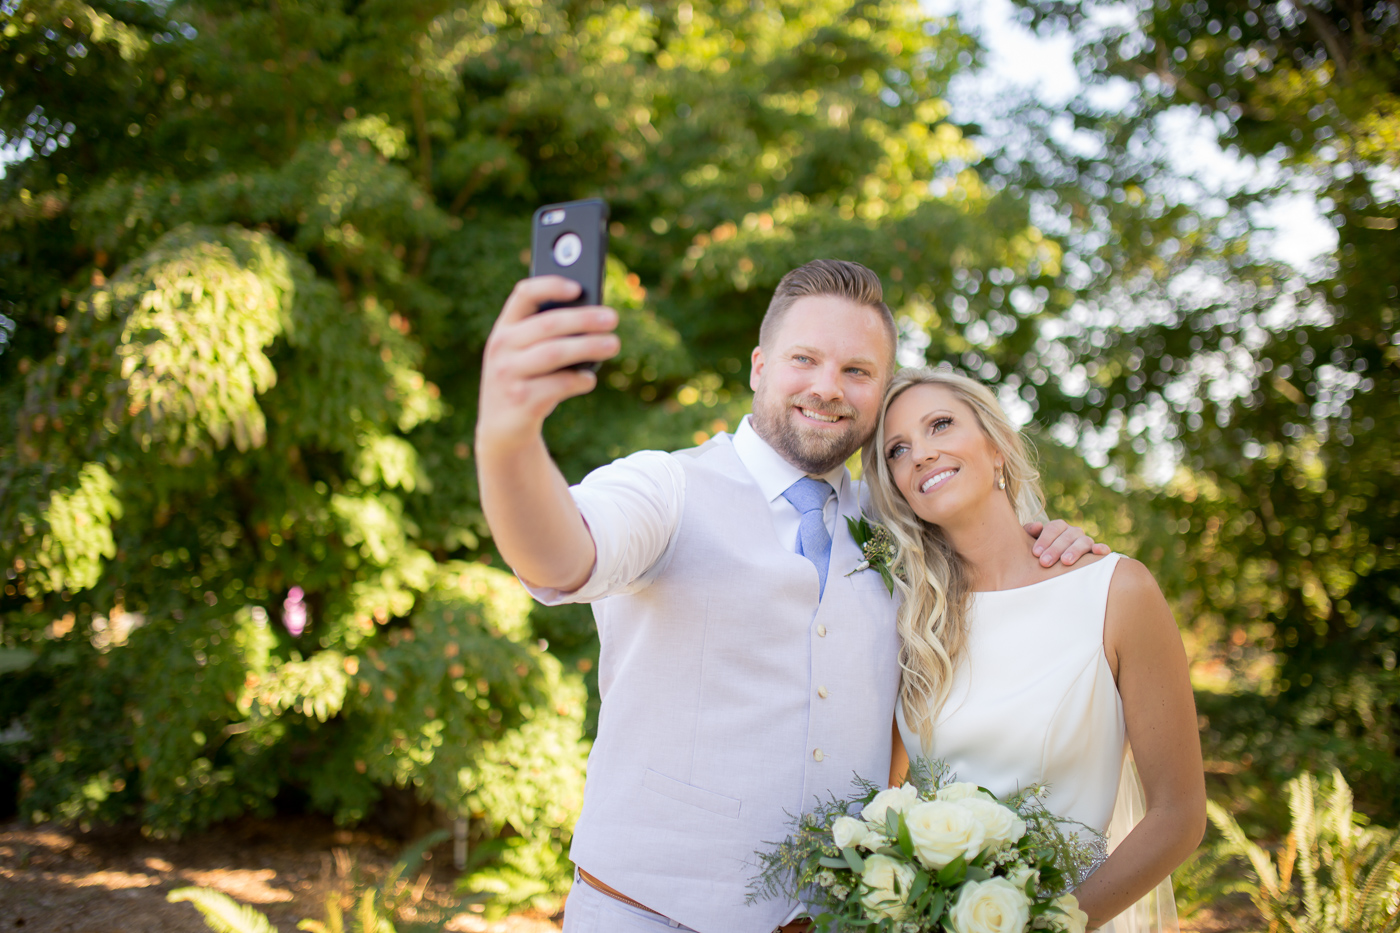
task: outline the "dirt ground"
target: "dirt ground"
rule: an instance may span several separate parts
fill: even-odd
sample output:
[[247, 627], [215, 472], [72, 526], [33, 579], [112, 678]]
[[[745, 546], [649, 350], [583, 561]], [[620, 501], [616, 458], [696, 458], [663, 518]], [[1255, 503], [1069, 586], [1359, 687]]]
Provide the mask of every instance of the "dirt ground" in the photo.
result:
[[[402, 843], [364, 832], [339, 830], [327, 821], [306, 817], [244, 820], [179, 842], [147, 840], [129, 828], [107, 828], [85, 833], [48, 825], [0, 824], [0, 933], [209, 933], [202, 917], [190, 903], [167, 903], [166, 892], [182, 886], [209, 886], [265, 913], [281, 933], [292, 933], [302, 918], [324, 919], [327, 895], [339, 894], [347, 914], [352, 903], [348, 892], [382, 879], [402, 850]], [[558, 933], [554, 918], [515, 916], [490, 924], [470, 909], [453, 910], [455, 873], [444, 846], [415, 874], [402, 921], [448, 920], [446, 929], [455, 933]], [[1230, 933], [1258, 928], [1257, 918], [1243, 901], [1200, 911], [1181, 922], [1182, 933]]]
[[[191, 903], [167, 903], [168, 891], [189, 885], [214, 888], [265, 913], [281, 933], [292, 933], [302, 918], [324, 919], [327, 895], [339, 893], [347, 913], [353, 903], [347, 894], [360, 885], [382, 879], [402, 850], [403, 844], [366, 833], [338, 830], [328, 822], [301, 817], [288, 819], [244, 820], [180, 842], [148, 840], [130, 829], [103, 829], [85, 833], [48, 825], [0, 824], [0, 933], [209, 933], [202, 916]], [[559, 927], [547, 918], [524, 915], [489, 924], [472, 910], [452, 911], [456, 873], [444, 848], [415, 874], [402, 920], [434, 921], [452, 914], [446, 928], [455, 933], [557, 933]]]

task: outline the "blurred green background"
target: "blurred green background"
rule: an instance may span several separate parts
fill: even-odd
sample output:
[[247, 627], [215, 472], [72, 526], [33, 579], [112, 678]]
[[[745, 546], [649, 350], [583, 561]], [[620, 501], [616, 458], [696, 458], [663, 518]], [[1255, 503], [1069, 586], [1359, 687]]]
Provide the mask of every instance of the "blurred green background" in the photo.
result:
[[[1213, 798], [1261, 838], [1287, 827], [1286, 782], [1304, 770], [1339, 767], [1371, 820], [1400, 823], [1399, 474], [1400, 16], [1393, 1], [1143, 0], [1121, 4], [1019, 0], [1020, 22], [1073, 43], [1083, 90], [1064, 104], [1005, 97], [984, 115], [952, 111], [949, 85], [976, 73], [985, 50], [957, 20], [906, 2], [605, 2], [310, 0], [0, 2], [0, 468], [0, 811], [82, 824], [136, 818], [150, 835], [180, 834], [243, 814], [315, 809], [350, 824], [371, 817], [384, 794], [412, 793], [434, 818], [468, 818], [474, 859], [468, 882], [508, 906], [557, 904], [596, 700], [596, 638], [586, 608], [535, 609], [496, 558], [478, 506], [471, 450], [481, 347], [510, 285], [527, 271], [529, 214], [542, 203], [601, 195], [612, 204], [608, 299], [622, 311], [624, 348], [590, 396], [566, 403], [547, 425], [550, 445], [569, 478], [638, 448], [682, 448], [735, 425], [748, 406], [747, 359], [767, 297], [783, 272], [814, 257], [857, 259], [880, 273], [904, 332], [902, 360], [944, 362], [993, 382], [1039, 444], [1053, 516], [1069, 518], [1153, 568], [1172, 601], [1191, 655]], [[1301, 270], [1260, 250], [1260, 206], [1290, 192], [1312, 198], [1337, 235]], [[1171, 156], [1168, 138], [1184, 113], [1211, 129], [1244, 179], [1232, 184]]]

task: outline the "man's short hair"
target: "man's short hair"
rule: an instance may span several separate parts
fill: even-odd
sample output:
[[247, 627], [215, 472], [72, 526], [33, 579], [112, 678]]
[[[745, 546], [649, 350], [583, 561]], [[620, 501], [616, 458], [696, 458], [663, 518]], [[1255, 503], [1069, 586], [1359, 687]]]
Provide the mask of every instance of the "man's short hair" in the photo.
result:
[[878, 314], [889, 336], [891, 363], [894, 359], [898, 331], [891, 311], [884, 302], [880, 279], [872, 270], [856, 262], [842, 260], [818, 259], [807, 263], [787, 273], [778, 283], [760, 328], [760, 346], [768, 348], [786, 313], [798, 299], [810, 296], [830, 296], [845, 299], [873, 310]]

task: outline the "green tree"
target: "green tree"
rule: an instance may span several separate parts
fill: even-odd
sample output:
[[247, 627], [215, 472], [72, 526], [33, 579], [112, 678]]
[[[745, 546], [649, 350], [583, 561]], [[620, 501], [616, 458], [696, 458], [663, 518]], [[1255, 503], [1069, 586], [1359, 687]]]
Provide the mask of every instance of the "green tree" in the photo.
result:
[[482, 887], [543, 904], [565, 879], [562, 857], [578, 795], [584, 703], [579, 676], [597, 652], [590, 621], [578, 609], [533, 613], [514, 582], [493, 569], [469, 458], [481, 346], [510, 284], [526, 272], [528, 216], [538, 204], [600, 193], [613, 204], [608, 300], [623, 311], [623, 356], [602, 369], [599, 388], [550, 420], [549, 443], [569, 477], [639, 447], [678, 447], [732, 426], [747, 404], [745, 361], [767, 296], [785, 270], [819, 255], [858, 259], [881, 273], [910, 330], [934, 334], [932, 350], [996, 377], [993, 348], [1027, 348], [1070, 301], [1059, 283], [1061, 246], [1030, 222], [1026, 198], [969, 168], [977, 157], [940, 98], [951, 76], [975, 63], [977, 48], [955, 25], [902, 2], [679, 3], [270, 0], [266, 3], [8, 1], [0, 48], [0, 133], [19, 150], [0, 187], [0, 310], [17, 325], [0, 358], [0, 557], [5, 568], [0, 713], [29, 736], [2, 747], [23, 767], [22, 811], [79, 821], [137, 814], [150, 832], [172, 833], [268, 805], [289, 788], [345, 821], [363, 816], [383, 786], [397, 784], [473, 821], [473, 841], [503, 856]]
[[[1342, 766], [1365, 808], [1392, 823], [1400, 809], [1400, 679], [1394, 674], [1400, 639], [1400, 506], [1392, 492], [1400, 467], [1394, 424], [1400, 414], [1400, 297], [1392, 270], [1400, 258], [1395, 170], [1400, 166], [1400, 20], [1394, 2], [1278, 3], [1261, 0], [1160, 0], [1117, 7], [1091, 2], [1023, 0], [1025, 22], [1075, 34], [1088, 93], [1069, 107], [1074, 124], [1102, 145], [1087, 158], [1049, 131], [1038, 134], [1038, 152], [1050, 157], [1024, 180], [1072, 232], [1068, 268], [1080, 268], [1093, 316], [1062, 340], [1063, 359], [1082, 367], [1083, 400], [1069, 399], [1071, 427], [1092, 436], [1146, 502], [1138, 520], [1180, 606], [1224, 674], [1197, 698], [1206, 719], [1207, 756], [1242, 765], [1237, 791], [1262, 779], [1275, 790], [1300, 769]], [[1252, 208], [1283, 192], [1310, 191], [1337, 232], [1337, 244], [1316, 270], [1302, 273], [1257, 257]], [[1157, 139], [1165, 116], [1185, 111], [1210, 119], [1230, 153], [1256, 169], [1256, 182], [1234, 191], [1203, 174], [1173, 173]], [[1144, 458], [1164, 444], [1174, 446], [1180, 469], [1166, 486], [1141, 481]], [[1123, 108], [1095, 106], [1095, 94], [1114, 87], [1130, 91]], [[1257, 794], [1256, 799], [1282, 818], [1279, 794]]]

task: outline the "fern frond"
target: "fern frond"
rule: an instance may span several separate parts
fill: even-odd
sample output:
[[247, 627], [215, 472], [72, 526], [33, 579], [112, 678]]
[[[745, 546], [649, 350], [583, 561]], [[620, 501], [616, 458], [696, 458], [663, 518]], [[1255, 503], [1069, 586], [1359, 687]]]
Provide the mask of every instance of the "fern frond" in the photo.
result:
[[1243, 830], [1233, 816], [1215, 801], [1207, 801], [1207, 812], [1210, 819], [1221, 833], [1226, 844], [1224, 848], [1231, 853], [1245, 857], [1253, 868], [1264, 892], [1271, 897], [1278, 897], [1281, 892], [1278, 874], [1268, 853], [1247, 838]]
[[1382, 843], [1383, 848], [1378, 846], [1379, 853], [1373, 861], [1371, 865], [1361, 891], [1361, 899], [1365, 901], [1370, 899], [1388, 875], [1394, 877], [1395, 873], [1400, 871], [1400, 830], [1392, 834], [1388, 845]]
[[239, 903], [223, 893], [208, 888], [186, 887], [169, 891], [167, 901], [171, 903], [186, 901], [191, 903], [203, 914], [206, 924], [217, 933], [278, 933], [265, 915], [251, 907]]
[[368, 891], [361, 897], [356, 914], [358, 929], [355, 933], [397, 933], [391, 921], [381, 914], [376, 903], [376, 891]]
[[1292, 833], [1297, 837], [1298, 868], [1303, 888], [1303, 907], [1310, 929], [1320, 931], [1326, 928], [1321, 893], [1318, 882], [1319, 817], [1316, 810], [1317, 782], [1312, 774], [1305, 772], [1289, 782], [1290, 808], [1293, 824]]

